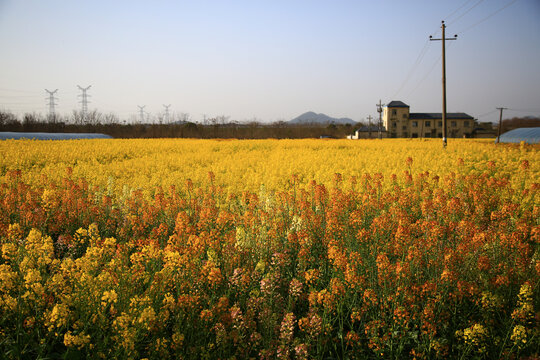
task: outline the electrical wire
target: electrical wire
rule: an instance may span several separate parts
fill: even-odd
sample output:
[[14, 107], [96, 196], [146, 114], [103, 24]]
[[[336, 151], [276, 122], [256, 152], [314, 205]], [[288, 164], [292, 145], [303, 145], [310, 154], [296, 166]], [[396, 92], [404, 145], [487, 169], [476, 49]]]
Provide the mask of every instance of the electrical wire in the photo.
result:
[[497, 10], [486, 17], [462, 30], [458, 32], [457, 33], [457, 34], [461, 34], [469, 30], [486, 21], [500, 12], [513, 4], [519, 0], [513, 0], [511, 1], [502, 7]]
[[[430, 68], [429, 70], [424, 76], [417, 84], [408, 94], [408, 97], [410, 97], [420, 86], [428, 77], [433, 71], [437, 65], [441, 62], [442, 58], [442, 53], [433, 64]], [[447, 44], [447, 48], [450, 48], [452, 43]]]
[[460, 10], [468, 4], [474, 0], [468, 0], [455, 10], [449, 15], [443, 18], [446, 20], [449, 20]]
[[540, 108], [530, 108], [528, 109], [509, 109], [507, 110], [516, 111], [533, 112], [540, 112]]
[[499, 110], [493, 110], [484, 114], [482, 114], [476, 117], [479, 118], [480, 118], [488, 116], [493, 114], [497, 112]]
[[[396, 98], [403, 89], [418, 66], [419, 66], [428, 50], [429, 39], [427, 39], [417, 58], [415, 62], [412, 66], [404, 80], [397, 90], [392, 98]], [[425, 75], [417, 86], [410, 92], [408, 96], [412, 94], [429, 75], [433, 70], [436, 65], [441, 61], [442, 54], [432, 67], [431, 67], [429, 72]], [[451, 18], [455, 14], [473, 0], [467, 0], [467, 1], [451, 13], [447, 18]], [[439, 33], [441, 29], [439, 26], [435, 31], [436, 32], [430, 33], [431, 37], [436, 37]], [[476, 6], [481, 0], [472, 7]], [[471, 10], [471, 7], [467, 12]]]
[[468, 13], [477, 6], [481, 3], [483, 2], [483, 0], [479, 0], [471, 7], [455, 19], [447, 25], [455, 24], [453, 23], [455, 23]]
[[0, 95], [0, 98], [6, 98], [10, 99], [14, 98], [18, 99], [19, 98], [41, 98], [41, 95]]
[[540, 115], [540, 109], [521, 110], [518, 109], [506, 109], [504, 110], [516, 112], [524, 114], [533, 114], [536, 116]]
[[42, 92], [33, 91], [29, 91], [14, 89], [4, 88], [0, 88], [0, 91], [12, 92], [19, 93], [36, 94], [40, 93]]
[[412, 75], [416, 69], [420, 64], [428, 49], [429, 41], [429, 39], [427, 39], [417, 58], [415, 62], [409, 71], [405, 79], [400, 86], [396, 92], [392, 97], [394, 99], [401, 92], [403, 88], [409, 80]]
[[410, 97], [420, 86], [428, 77], [435, 68], [440, 62], [442, 58], [442, 53], [437, 59], [435, 63], [434, 62], [430, 69], [424, 76], [410, 92], [408, 93], [408, 97]]
[[[412, 66], [404, 80], [401, 84], [398, 89], [395, 93], [392, 98], [396, 98], [396, 97], [403, 89], [405, 85], [406, 85], [410, 78], [422, 61], [429, 48], [429, 37], [424, 44], [423, 48], [420, 51], [415, 62]], [[439, 31], [440, 31], [440, 27], [438, 27], [435, 31], [435, 32], [430, 33], [431, 37], [436, 37]], [[471, 1], [473, 0], [469, 0], [467, 1]]]

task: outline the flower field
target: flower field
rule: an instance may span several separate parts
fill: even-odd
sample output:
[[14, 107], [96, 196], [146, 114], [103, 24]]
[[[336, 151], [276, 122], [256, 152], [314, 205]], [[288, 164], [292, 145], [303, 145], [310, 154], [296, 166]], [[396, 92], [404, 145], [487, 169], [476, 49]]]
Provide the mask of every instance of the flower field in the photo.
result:
[[525, 145], [494, 145], [492, 141], [454, 140], [443, 150], [440, 140], [386, 140], [378, 141], [304, 140], [163, 140], [0, 141], [0, 354], [9, 359], [63, 358], [308, 359], [349, 358], [538, 358], [540, 354], [540, 147]]

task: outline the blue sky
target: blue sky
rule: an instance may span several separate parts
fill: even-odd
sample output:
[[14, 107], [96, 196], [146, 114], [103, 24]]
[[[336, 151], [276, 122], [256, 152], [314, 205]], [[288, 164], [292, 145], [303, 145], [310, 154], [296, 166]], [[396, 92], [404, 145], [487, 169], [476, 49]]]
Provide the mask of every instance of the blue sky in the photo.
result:
[[0, 0], [0, 110], [10, 110], [18, 114], [29, 112], [48, 113], [45, 89], [59, 89], [57, 111], [63, 115], [80, 108], [77, 85], [91, 86], [89, 108], [106, 113], [113, 112], [125, 120], [139, 113], [136, 105], [144, 105], [151, 116], [164, 112], [163, 104], [171, 104], [171, 111], [189, 113], [194, 120], [223, 115], [239, 121], [257, 120], [265, 122], [290, 119], [308, 111], [322, 112], [334, 117], [349, 117], [360, 122], [369, 115], [377, 116], [375, 103], [401, 100], [409, 104], [412, 112], [441, 112], [441, 43], [428, 41], [429, 34], [440, 38], [440, 20], [447, 20], [447, 37], [458, 33], [458, 41], [447, 42], [447, 91], [448, 111], [463, 111], [483, 121], [498, 121], [497, 106], [508, 107], [507, 116], [540, 116], [540, 0], [376, 1], [315, 0], [231, 1], [156, 1]]

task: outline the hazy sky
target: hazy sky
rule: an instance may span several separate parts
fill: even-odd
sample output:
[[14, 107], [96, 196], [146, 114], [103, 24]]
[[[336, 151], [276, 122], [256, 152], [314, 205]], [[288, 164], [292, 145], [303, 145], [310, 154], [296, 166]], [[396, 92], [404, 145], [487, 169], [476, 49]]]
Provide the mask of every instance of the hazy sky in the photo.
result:
[[154, 115], [164, 111], [163, 104], [171, 104], [171, 111], [189, 113], [194, 120], [223, 115], [239, 121], [255, 119], [266, 122], [291, 119], [307, 111], [321, 112], [334, 117], [349, 117], [357, 121], [377, 115], [375, 103], [401, 100], [410, 105], [412, 112], [441, 112], [441, 41], [428, 41], [429, 34], [439, 38], [441, 20], [447, 20], [447, 37], [458, 34], [458, 41], [447, 41], [447, 92], [448, 112], [463, 111], [483, 121], [498, 121], [497, 107], [508, 107], [507, 116], [540, 116], [540, 0], [439, 0], [347, 1], [343, 0], [157, 1], [0, 0], [0, 110], [10, 110], [18, 114], [29, 112], [48, 113], [45, 89], [59, 89], [57, 111], [63, 115], [80, 108], [77, 85], [91, 86], [89, 108], [108, 113], [114, 112], [124, 120], [138, 113], [137, 105], [146, 105], [145, 110]]

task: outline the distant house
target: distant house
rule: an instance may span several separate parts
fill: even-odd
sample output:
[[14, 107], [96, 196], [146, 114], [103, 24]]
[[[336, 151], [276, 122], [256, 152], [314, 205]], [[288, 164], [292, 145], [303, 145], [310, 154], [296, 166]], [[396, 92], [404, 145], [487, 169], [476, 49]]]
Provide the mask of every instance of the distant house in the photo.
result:
[[[388, 137], [393, 138], [442, 138], [443, 130], [442, 113], [410, 113], [408, 105], [400, 101], [392, 101], [384, 107], [383, 118], [383, 123], [388, 133]], [[474, 118], [466, 113], [446, 113], [447, 125], [447, 137], [452, 138], [471, 137], [474, 129]]]
[[[363, 126], [357, 129], [354, 133], [346, 138], [351, 139], [359, 139], [378, 138], [378, 134], [379, 130], [378, 125], [372, 125], [370, 126]], [[381, 138], [386, 138], [387, 136], [386, 131], [383, 126], [381, 133]]]
[[477, 124], [476, 124], [474, 130], [473, 128], [472, 137], [477, 138], [495, 138], [497, 135], [497, 130], [492, 126], [494, 125], [490, 122], [481, 122]]

